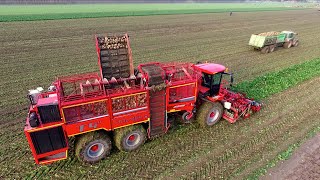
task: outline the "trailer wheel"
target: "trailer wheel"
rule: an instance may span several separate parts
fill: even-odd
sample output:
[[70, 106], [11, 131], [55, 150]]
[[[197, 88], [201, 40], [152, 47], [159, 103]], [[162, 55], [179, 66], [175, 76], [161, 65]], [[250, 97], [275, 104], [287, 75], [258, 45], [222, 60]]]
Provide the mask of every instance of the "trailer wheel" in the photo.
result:
[[262, 48], [261, 51], [263, 54], [269, 53], [270, 49], [269, 46], [266, 46]]
[[127, 151], [127, 152], [136, 150], [137, 149], [145, 142], [146, 138], [146, 132], [142, 125], [135, 125], [131, 126], [125, 127], [118, 129], [115, 130], [114, 138], [115, 144], [118, 149], [122, 151]]
[[270, 53], [274, 51], [276, 46], [275, 45], [271, 45], [269, 49], [269, 51]]
[[283, 46], [285, 47], [283, 48], [289, 49], [292, 45], [292, 41], [288, 41], [290, 42], [285, 42]]
[[297, 41], [294, 41], [293, 46], [296, 47], [299, 45], [299, 40], [295, 40]]
[[200, 126], [203, 127], [208, 127], [212, 126], [218, 122], [221, 118], [223, 113], [223, 106], [218, 102], [213, 103], [207, 102], [205, 102], [200, 106], [196, 119]]
[[111, 148], [112, 148], [111, 141], [108, 135], [105, 134], [101, 132], [91, 132], [86, 134], [78, 136], [77, 138], [75, 148], [75, 153], [79, 160], [88, 163], [95, 163], [103, 159], [110, 154]]

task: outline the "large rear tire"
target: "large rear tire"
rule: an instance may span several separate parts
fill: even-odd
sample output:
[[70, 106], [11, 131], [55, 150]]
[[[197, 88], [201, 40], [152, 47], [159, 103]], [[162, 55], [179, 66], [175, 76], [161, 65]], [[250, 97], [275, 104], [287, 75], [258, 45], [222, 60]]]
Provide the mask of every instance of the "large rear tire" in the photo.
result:
[[264, 55], [265, 54], [269, 53], [270, 49], [269, 50], [269, 46], [266, 46], [262, 48], [261, 51]]
[[78, 159], [83, 162], [90, 163], [95, 163], [103, 159], [110, 154], [110, 153], [112, 146], [111, 141], [108, 135], [107, 135], [102, 132], [91, 132], [79, 136], [76, 140], [75, 149], [75, 153]]
[[211, 103], [209, 102], [204, 102], [200, 107], [197, 114], [196, 119], [200, 126], [204, 128], [210, 127], [217, 123], [221, 118], [223, 113], [223, 106], [218, 102]]
[[285, 42], [283, 47], [287, 49], [289, 49], [292, 45], [292, 41], [288, 41], [290, 42]]
[[115, 144], [118, 149], [122, 151], [126, 151], [128, 152], [133, 151], [139, 148], [145, 142], [146, 138], [146, 132], [142, 125], [134, 125], [126, 127], [125, 127], [118, 129], [115, 130], [114, 138]]

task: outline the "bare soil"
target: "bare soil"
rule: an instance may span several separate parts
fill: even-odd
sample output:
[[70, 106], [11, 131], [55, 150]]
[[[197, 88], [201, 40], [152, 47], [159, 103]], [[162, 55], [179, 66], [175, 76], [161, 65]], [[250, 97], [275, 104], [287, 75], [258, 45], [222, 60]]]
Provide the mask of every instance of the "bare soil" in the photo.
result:
[[293, 180], [310, 179], [320, 179], [320, 134], [317, 134], [316, 136], [310, 139], [300, 146], [293, 154], [289, 159], [281, 162], [276, 166], [269, 170], [261, 179], [289, 179]]

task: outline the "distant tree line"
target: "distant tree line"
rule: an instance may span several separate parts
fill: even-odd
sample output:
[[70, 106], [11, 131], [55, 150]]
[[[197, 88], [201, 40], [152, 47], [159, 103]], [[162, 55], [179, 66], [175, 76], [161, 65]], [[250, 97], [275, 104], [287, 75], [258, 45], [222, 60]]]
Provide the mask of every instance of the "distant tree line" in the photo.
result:
[[[87, 3], [175, 3], [194, 2], [198, 3], [217, 2], [221, 3], [234, 2], [238, 2], [259, 1], [267, 1], [265, 0], [0, 0], [0, 4], [66, 4]], [[291, 1], [304, 2], [309, 0], [266, 0], [269, 1], [279, 1], [277, 2]]]

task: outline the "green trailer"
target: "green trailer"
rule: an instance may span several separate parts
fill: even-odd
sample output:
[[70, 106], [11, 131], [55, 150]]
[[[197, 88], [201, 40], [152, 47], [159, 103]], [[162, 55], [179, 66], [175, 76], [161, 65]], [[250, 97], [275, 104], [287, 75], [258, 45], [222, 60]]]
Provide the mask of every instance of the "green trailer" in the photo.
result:
[[282, 47], [287, 48], [298, 46], [299, 42], [296, 36], [298, 34], [291, 31], [287, 31], [277, 32], [271, 31], [273, 32], [268, 32], [257, 34], [252, 34], [249, 43], [250, 46], [254, 47], [255, 50], [259, 50], [263, 53], [267, 53], [272, 52], [278, 47]]

